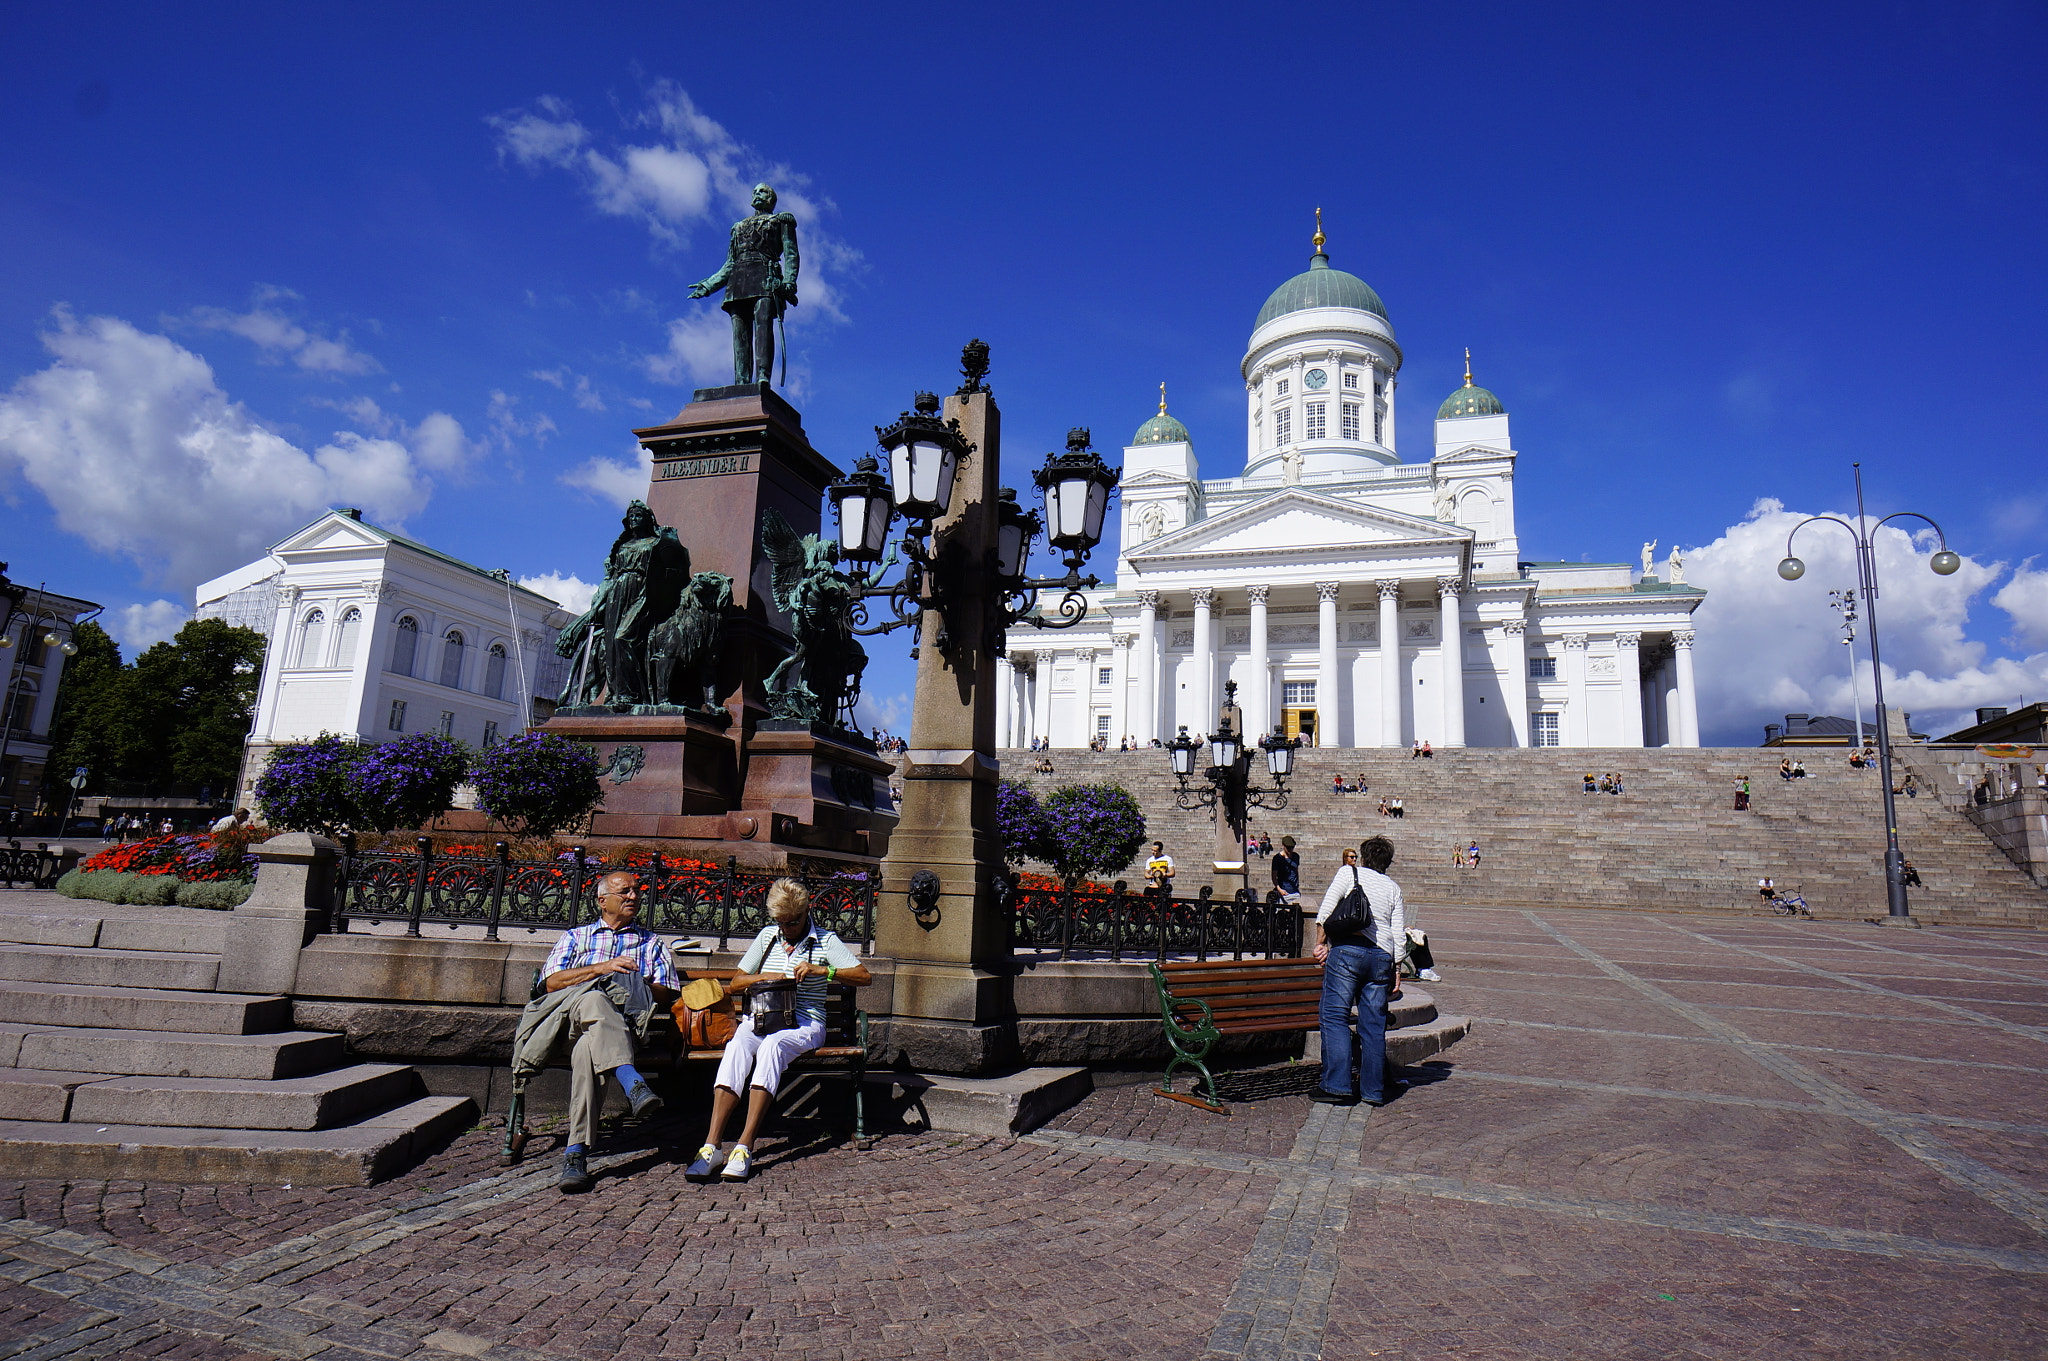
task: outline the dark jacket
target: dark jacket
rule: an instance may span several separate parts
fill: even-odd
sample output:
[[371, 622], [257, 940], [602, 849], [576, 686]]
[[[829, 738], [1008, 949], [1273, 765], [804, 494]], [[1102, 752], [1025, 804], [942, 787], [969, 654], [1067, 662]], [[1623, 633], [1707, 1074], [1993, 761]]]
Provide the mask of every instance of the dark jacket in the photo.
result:
[[1299, 868], [1300, 858], [1298, 853], [1281, 850], [1274, 854], [1271, 865], [1271, 876], [1274, 887], [1284, 893], [1299, 893]]

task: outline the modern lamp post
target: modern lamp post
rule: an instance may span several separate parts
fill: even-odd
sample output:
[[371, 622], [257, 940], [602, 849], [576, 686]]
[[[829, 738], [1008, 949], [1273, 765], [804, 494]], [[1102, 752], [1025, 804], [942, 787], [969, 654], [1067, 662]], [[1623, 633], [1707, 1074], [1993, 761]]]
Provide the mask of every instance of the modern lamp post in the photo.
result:
[[[1235, 702], [1236, 681], [1226, 681], [1217, 730], [1206, 738], [1190, 737], [1184, 724], [1165, 745], [1177, 783], [1176, 806], [1186, 810], [1206, 808], [1217, 812], [1214, 866], [1216, 897], [1230, 901], [1247, 887], [1246, 837], [1250, 807], [1284, 810], [1288, 802], [1287, 780], [1292, 774], [1296, 742], [1286, 737], [1281, 726], [1257, 742], [1273, 781], [1271, 790], [1251, 784], [1252, 749], [1243, 738], [1241, 712]], [[1209, 749], [1210, 764], [1201, 773], [1203, 784], [1192, 785], [1198, 754], [1205, 743]]]
[[1959, 556], [1948, 549], [1942, 529], [1931, 518], [1916, 512], [1895, 512], [1871, 525], [1865, 512], [1860, 463], [1854, 463], [1858, 517], [1854, 525], [1836, 516], [1814, 516], [1802, 521], [1788, 534], [1786, 555], [1778, 566], [1779, 575], [1790, 582], [1804, 575], [1806, 565], [1792, 553], [1793, 541], [1800, 529], [1819, 521], [1834, 523], [1850, 532], [1855, 542], [1858, 591], [1862, 598], [1872, 656], [1884, 821], [1886, 832], [1885, 870], [1888, 912], [1884, 925], [1918, 926], [1911, 915], [1903, 876], [1903, 859], [1899, 845], [1888, 718], [1884, 695], [1876, 607], [1879, 592], [1873, 542], [1874, 533], [1893, 518], [1918, 518], [1934, 529], [1941, 546], [1928, 563], [1934, 574], [1953, 575], [1961, 565]]

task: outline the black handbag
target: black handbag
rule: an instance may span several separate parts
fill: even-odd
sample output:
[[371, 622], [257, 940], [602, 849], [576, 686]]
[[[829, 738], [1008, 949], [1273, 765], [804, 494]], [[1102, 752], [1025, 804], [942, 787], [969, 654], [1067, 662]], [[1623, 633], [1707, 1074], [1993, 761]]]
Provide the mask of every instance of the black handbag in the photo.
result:
[[747, 990], [746, 1011], [753, 1024], [753, 1032], [759, 1036], [793, 1028], [797, 1025], [797, 982], [794, 978], [757, 981]]
[[1343, 895], [1323, 925], [1326, 939], [1336, 943], [1371, 931], [1372, 921], [1369, 902], [1358, 877], [1358, 870], [1353, 866], [1354, 887]]

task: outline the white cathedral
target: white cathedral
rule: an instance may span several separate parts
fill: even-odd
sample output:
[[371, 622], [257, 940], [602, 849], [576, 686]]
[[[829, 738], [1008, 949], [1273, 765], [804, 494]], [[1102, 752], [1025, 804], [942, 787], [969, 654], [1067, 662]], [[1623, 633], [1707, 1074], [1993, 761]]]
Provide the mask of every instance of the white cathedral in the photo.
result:
[[1515, 452], [1503, 403], [1467, 378], [1437, 409], [1433, 458], [1404, 463], [1396, 449], [1394, 401], [1402, 355], [1379, 295], [1355, 275], [1331, 268], [1319, 226], [1309, 268], [1276, 288], [1259, 311], [1241, 367], [1247, 395], [1246, 460], [1240, 477], [1202, 479], [1187, 429], [1161, 405], [1125, 449], [1121, 546], [1115, 588], [1089, 592], [1087, 618], [1070, 632], [1011, 628], [999, 719], [1003, 746], [1137, 743], [1215, 729], [1225, 680], [1235, 681], [1246, 730], [1255, 735], [1274, 728], [1321, 746], [1637, 747], [1699, 745], [1690, 619], [1705, 593], [1686, 584], [1675, 552], [1659, 579], [1647, 544], [1640, 572], [1632, 564], [1523, 561], [1514, 522]]

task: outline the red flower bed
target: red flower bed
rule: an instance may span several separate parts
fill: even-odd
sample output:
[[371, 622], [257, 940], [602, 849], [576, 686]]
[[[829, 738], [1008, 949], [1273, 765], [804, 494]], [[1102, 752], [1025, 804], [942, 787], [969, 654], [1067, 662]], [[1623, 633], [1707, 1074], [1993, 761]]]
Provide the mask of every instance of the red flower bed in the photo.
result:
[[245, 851], [255, 832], [246, 828], [218, 836], [202, 833], [162, 836], [111, 846], [79, 863], [84, 872], [121, 872], [156, 876], [169, 875], [188, 882], [246, 881], [254, 877], [258, 859]]

